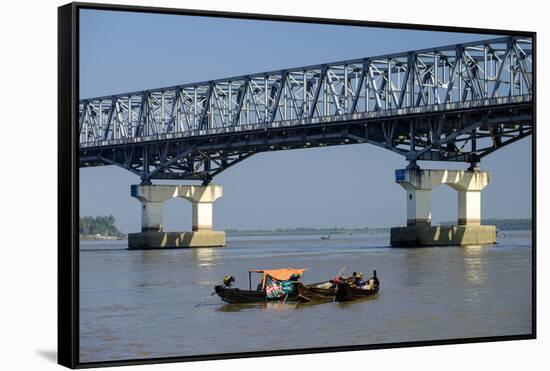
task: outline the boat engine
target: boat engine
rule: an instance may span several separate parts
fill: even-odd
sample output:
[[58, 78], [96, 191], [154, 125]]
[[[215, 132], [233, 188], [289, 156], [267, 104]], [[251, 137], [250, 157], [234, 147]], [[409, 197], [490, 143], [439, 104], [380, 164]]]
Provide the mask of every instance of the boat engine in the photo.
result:
[[230, 288], [235, 281], [235, 279], [234, 277], [230, 275], [226, 275], [223, 280], [224, 288]]

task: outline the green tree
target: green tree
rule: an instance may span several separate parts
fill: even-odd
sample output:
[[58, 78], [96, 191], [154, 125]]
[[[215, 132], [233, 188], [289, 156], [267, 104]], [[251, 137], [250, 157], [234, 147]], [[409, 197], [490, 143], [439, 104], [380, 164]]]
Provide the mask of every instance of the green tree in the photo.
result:
[[79, 233], [82, 235], [95, 235], [97, 234], [107, 236], [121, 236], [122, 234], [117, 228], [115, 224], [115, 219], [113, 215], [109, 215], [107, 216], [98, 216], [94, 217], [88, 216], [81, 217], [79, 223]]

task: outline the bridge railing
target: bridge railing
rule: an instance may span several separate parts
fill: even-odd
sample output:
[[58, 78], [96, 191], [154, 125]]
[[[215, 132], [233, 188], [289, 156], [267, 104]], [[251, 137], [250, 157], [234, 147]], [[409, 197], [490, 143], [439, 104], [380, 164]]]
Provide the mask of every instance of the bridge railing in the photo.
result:
[[494, 39], [448, 46], [283, 70], [117, 95], [80, 100], [80, 147], [93, 147], [124, 142], [140, 142], [175, 136], [188, 136], [264, 128], [282, 125], [286, 126], [376, 117], [428, 110], [444, 110], [451, 107], [494, 104], [530, 100], [532, 95], [532, 39], [514, 37]]

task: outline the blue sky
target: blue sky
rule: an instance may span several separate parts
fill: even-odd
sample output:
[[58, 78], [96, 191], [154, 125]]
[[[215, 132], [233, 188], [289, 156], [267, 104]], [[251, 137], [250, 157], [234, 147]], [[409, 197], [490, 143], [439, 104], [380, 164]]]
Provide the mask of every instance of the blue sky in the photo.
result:
[[[485, 35], [275, 22], [90, 10], [81, 10], [80, 35], [80, 97], [84, 98], [299, 66], [369, 56], [494, 37]], [[402, 225], [405, 221], [405, 191], [394, 183], [394, 170], [407, 165], [403, 158], [386, 150], [363, 144], [257, 154], [216, 177], [213, 182], [224, 186], [224, 196], [215, 203], [214, 223], [217, 228], [267, 228], [308, 226], [315, 227], [338, 226], [383, 226]], [[492, 172], [493, 183], [482, 193], [482, 217], [529, 217], [531, 213], [531, 137], [493, 153], [481, 163], [481, 167]], [[131, 173], [115, 167], [81, 169], [81, 215], [114, 214], [120, 228], [126, 232], [138, 231], [140, 224], [139, 202], [130, 197], [130, 185], [139, 183], [139, 179]], [[443, 186], [433, 191], [433, 219], [437, 221], [456, 219], [457, 195], [450, 188]], [[167, 230], [189, 230], [191, 222], [191, 207], [185, 200], [172, 200], [165, 204], [165, 223]], [[419, 164], [425, 168], [465, 168], [466, 164], [451, 164], [426, 162]]]

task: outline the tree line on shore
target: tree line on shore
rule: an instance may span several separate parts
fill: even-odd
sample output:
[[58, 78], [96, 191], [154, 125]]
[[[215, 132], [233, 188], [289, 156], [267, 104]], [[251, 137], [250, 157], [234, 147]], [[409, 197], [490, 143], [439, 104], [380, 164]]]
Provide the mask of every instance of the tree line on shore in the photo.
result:
[[79, 234], [83, 236], [93, 236], [95, 235], [120, 237], [124, 235], [123, 233], [119, 231], [115, 224], [115, 218], [112, 214], [107, 216], [94, 216], [96, 217], [88, 216], [80, 217], [79, 226]]
[[[491, 219], [483, 219], [481, 224], [488, 225], [496, 225], [497, 230], [504, 231], [511, 231], [532, 230], [532, 218], [527, 218], [505, 219], [489, 218]], [[456, 224], [456, 222], [442, 222], [441, 225], [449, 225]]]

